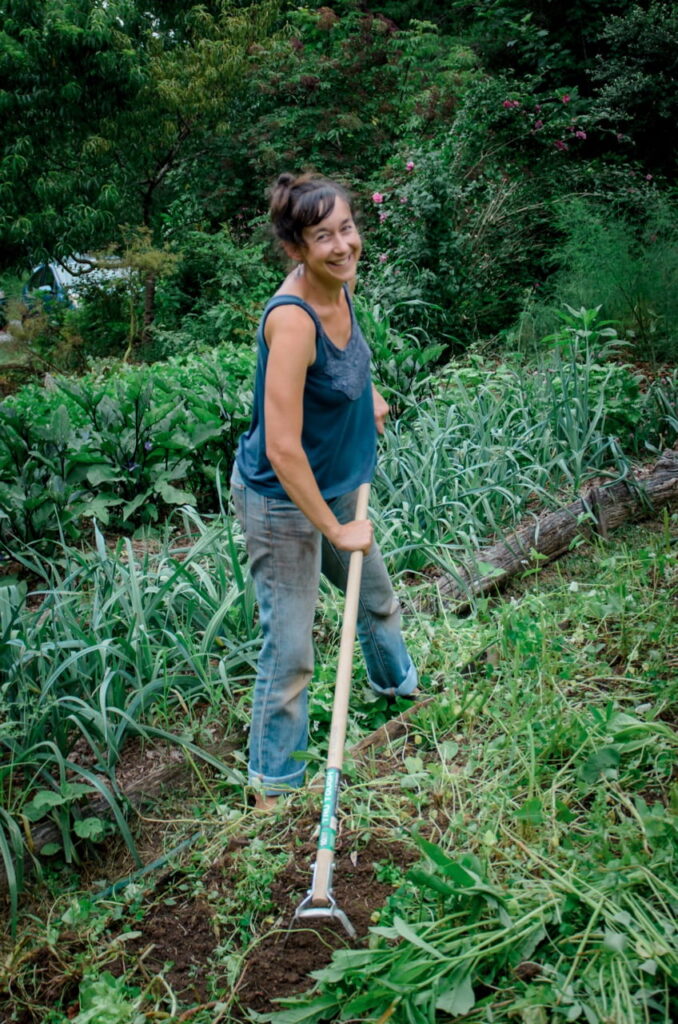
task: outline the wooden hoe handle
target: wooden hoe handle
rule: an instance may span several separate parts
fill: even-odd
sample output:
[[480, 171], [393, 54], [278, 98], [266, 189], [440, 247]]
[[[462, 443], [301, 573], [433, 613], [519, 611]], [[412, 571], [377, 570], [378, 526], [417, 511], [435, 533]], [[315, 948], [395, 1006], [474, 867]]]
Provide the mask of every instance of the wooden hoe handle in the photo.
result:
[[[349, 701], [352, 677], [352, 667], [363, 560], [363, 551], [353, 551], [350, 556], [339, 654], [327, 762], [320, 833], [310, 900], [312, 905], [323, 906], [331, 902], [331, 883], [334, 860], [334, 842], [336, 831], [336, 812], [340, 775], [343, 763]], [[356, 506], [355, 520], [367, 519], [370, 483], [360, 485]]]

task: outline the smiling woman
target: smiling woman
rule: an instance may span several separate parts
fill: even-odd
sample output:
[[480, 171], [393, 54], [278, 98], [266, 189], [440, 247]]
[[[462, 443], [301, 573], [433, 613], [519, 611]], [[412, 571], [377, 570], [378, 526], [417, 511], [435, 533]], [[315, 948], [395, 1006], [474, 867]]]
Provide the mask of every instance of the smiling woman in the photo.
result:
[[370, 382], [370, 352], [353, 312], [352, 295], [362, 244], [349, 194], [339, 184], [320, 177], [281, 175], [271, 194], [271, 217], [280, 243], [296, 265], [266, 307], [257, 333], [258, 359], [251, 426], [240, 440], [232, 480], [233, 502], [246, 536], [264, 636], [254, 693], [249, 766], [250, 779], [259, 786], [258, 803], [266, 805], [280, 794], [303, 783], [305, 764], [296, 754], [306, 751], [308, 726], [306, 689], [313, 671], [312, 627], [321, 572], [344, 591], [351, 551], [365, 551], [357, 629], [373, 691], [388, 697], [410, 695], [417, 687], [417, 675], [400, 634], [400, 611], [369, 521], [354, 519], [358, 486], [372, 479], [376, 458], [376, 433], [383, 432], [388, 406]]

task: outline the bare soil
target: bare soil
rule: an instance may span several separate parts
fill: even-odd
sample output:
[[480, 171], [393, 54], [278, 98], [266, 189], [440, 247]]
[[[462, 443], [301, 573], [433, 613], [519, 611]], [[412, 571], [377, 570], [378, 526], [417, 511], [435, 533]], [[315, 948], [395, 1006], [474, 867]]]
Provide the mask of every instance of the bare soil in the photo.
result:
[[280, 911], [281, 923], [252, 950], [236, 988], [236, 998], [240, 1006], [263, 1013], [278, 1008], [277, 999], [305, 991], [313, 985], [312, 972], [329, 964], [334, 950], [362, 945], [372, 921], [372, 914], [384, 904], [393, 890], [390, 884], [378, 881], [375, 865], [389, 861], [406, 868], [413, 860], [412, 851], [397, 843], [386, 843], [374, 838], [360, 846], [357, 836], [348, 834], [338, 840], [335, 863], [334, 894], [338, 905], [347, 915], [359, 937], [351, 940], [338, 921], [313, 920], [295, 921], [294, 912], [305, 895], [311, 882], [311, 868], [316, 846], [309, 842], [276, 878], [271, 889], [271, 898]]
[[[295, 921], [294, 912], [310, 886], [312, 864], [315, 854], [315, 841], [305, 842], [270, 886], [270, 900], [277, 916], [271, 929], [253, 942], [234, 990], [220, 985], [218, 964], [212, 959], [220, 940], [218, 926], [209, 903], [200, 897], [178, 895], [179, 875], [168, 876], [156, 891], [153, 904], [133, 929], [141, 934], [124, 943], [124, 954], [107, 968], [117, 976], [133, 968], [141, 974], [133, 979], [137, 985], [160, 972], [184, 1006], [209, 1005], [210, 999], [233, 1000], [229, 1020], [247, 1020], [246, 1011], [268, 1012], [278, 1007], [278, 999], [308, 990], [314, 984], [310, 973], [327, 965], [336, 949], [362, 945], [376, 910], [383, 907], [394, 887], [377, 879], [377, 865], [387, 862], [406, 867], [413, 861], [412, 851], [401, 844], [373, 839], [361, 844], [357, 835], [349, 834], [338, 839], [334, 891], [338, 905], [346, 912], [358, 935], [351, 940], [338, 921], [311, 920]], [[243, 841], [235, 839], [218, 864], [202, 877], [205, 888], [229, 890], [237, 874], [239, 857], [244, 856]], [[308, 823], [302, 824], [302, 831], [308, 832]]]
[[[179, 898], [168, 895], [166, 900], [155, 903], [135, 929], [141, 932], [140, 936], [126, 943], [126, 954], [135, 959], [140, 972], [150, 978], [161, 973], [183, 1004], [204, 1003], [208, 997], [208, 983], [206, 968], [218, 942], [218, 931], [209, 904], [195, 897]], [[122, 973], [122, 964], [111, 972]]]
[[[99, 967], [118, 977], [124, 974], [131, 985], [143, 986], [160, 973], [177, 996], [181, 1007], [209, 1006], [212, 1000], [233, 1000], [229, 1021], [248, 1021], [247, 1010], [266, 1012], [279, 1008], [278, 999], [307, 991], [314, 983], [310, 973], [327, 965], [336, 949], [362, 946], [376, 910], [383, 907], [394, 887], [378, 878], [377, 864], [391, 863], [406, 868], [413, 860], [412, 851], [401, 844], [372, 838], [366, 843], [350, 832], [338, 838], [334, 892], [338, 905], [346, 912], [358, 935], [351, 940], [338, 921], [294, 920], [294, 912], [309, 888], [316, 841], [305, 842], [270, 886], [270, 899], [276, 917], [271, 929], [253, 942], [234, 990], [220, 982], [218, 961], [213, 957], [220, 941], [218, 924], [208, 900], [185, 891], [185, 877], [180, 871], [166, 874], [160, 881], [141, 920], [125, 919], [135, 936], [126, 940], [124, 931], [108, 936], [119, 955]], [[29, 954], [34, 965], [28, 990], [4, 993], [0, 1000], [0, 1024], [14, 1020], [21, 1024], [39, 1024], [44, 1005], [62, 1005], [67, 1015], [77, 1014], [77, 993], [83, 974], [84, 945], [75, 937], [62, 936], [58, 948], [40, 945]], [[244, 856], [243, 841], [235, 840], [220, 862], [203, 877], [204, 888], [229, 890], [238, 869], [238, 858]], [[301, 830], [309, 835], [311, 822], [304, 822]]]

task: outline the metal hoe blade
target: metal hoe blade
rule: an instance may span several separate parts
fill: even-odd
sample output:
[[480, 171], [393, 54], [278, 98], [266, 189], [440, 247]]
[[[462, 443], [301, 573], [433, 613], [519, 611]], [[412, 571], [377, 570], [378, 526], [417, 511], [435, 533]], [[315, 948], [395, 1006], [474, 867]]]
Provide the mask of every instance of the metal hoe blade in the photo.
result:
[[[351, 939], [355, 939], [357, 935], [356, 931], [347, 915], [337, 904], [330, 885], [327, 894], [328, 906], [313, 906], [312, 901], [314, 888], [313, 883], [307, 895], [295, 911], [294, 918], [301, 920], [311, 918], [327, 918], [337, 920], [343, 927]], [[313, 869], [315, 878], [316, 865], [315, 864]]]

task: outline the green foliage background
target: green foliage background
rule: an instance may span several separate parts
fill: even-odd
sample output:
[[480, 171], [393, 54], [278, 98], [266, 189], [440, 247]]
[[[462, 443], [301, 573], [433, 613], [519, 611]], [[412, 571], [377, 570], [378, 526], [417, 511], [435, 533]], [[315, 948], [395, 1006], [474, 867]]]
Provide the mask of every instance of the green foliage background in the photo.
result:
[[30, 4], [6, 1], [0, 4], [0, 108], [5, 126], [0, 141], [0, 266], [21, 271], [39, 259], [113, 247], [135, 255], [143, 298], [129, 298], [116, 342], [96, 314], [70, 318], [65, 345], [62, 324], [47, 330], [47, 347], [59, 360], [75, 347], [79, 361], [116, 349], [150, 361], [179, 350], [246, 338], [261, 300], [282, 268], [263, 227], [267, 188], [280, 171], [311, 169], [338, 177], [354, 189], [367, 245], [363, 287], [398, 327], [443, 344], [442, 361], [480, 340], [503, 339], [537, 305], [541, 323], [552, 329], [557, 307], [603, 305], [605, 314], [621, 322], [643, 360], [675, 356], [676, 222], [674, 195], [676, 98], [671, 84], [678, 29], [674, 8], [661, 2], [603, 4], [587, 0], [563, 7], [544, 2], [358, 3], [317, 4], [214, 2], [202, 6], [49, 0]]
[[[307, 993], [271, 1017], [279, 1024], [351, 1017], [414, 1024], [461, 1015], [480, 1022], [666, 1024], [675, 1018], [678, 965], [675, 950], [675, 515], [621, 552], [601, 540], [542, 582], [539, 557], [526, 572], [531, 590], [502, 603], [471, 594], [468, 617], [444, 608], [431, 569], [461, 580], [460, 567], [536, 511], [568, 503], [589, 481], [634, 483], [634, 463], [678, 439], [678, 238], [675, 202], [677, 12], [661, 0], [478, 0], [338, 0], [331, 4], [237, 0], [0, 0], [0, 276], [10, 333], [0, 344], [0, 435], [0, 858], [7, 880], [10, 929], [1, 947], [0, 1011], [23, 1021], [141, 1023], [148, 1019], [228, 1020], [248, 951], [264, 940], [272, 922], [270, 885], [313, 807], [311, 792], [259, 824], [243, 804], [243, 753], [259, 627], [239, 526], [228, 514], [226, 491], [234, 446], [249, 414], [255, 323], [284, 270], [266, 224], [267, 190], [279, 172], [312, 170], [340, 178], [355, 194], [365, 248], [355, 308], [374, 355], [374, 375], [394, 414], [382, 442], [370, 511], [390, 568], [408, 599], [407, 637], [431, 702], [411, 721], [412, 733], [385, 755], [346, 765], [346, 832], [367, 843], [373, 830], [416, 848], [421, 863], [406, 876], [396, 862], [378, 866], [399, 889], [376, 915], [365, 949], [340, 953]], [[200, 785], [184, 808], [172, 792], [168, 820], [152, 818], [153, 845], [192, 850], [190, 862], [165, 874], [161, 897], [197, 898], [221, 931], [207, 973], [218, 1001], [184, 1010], [163, 975], [149, 978], [143, 952], [119, 978], [111, 961], [144, 914], [143, 872], [96, 903], [74, 866], [110, 846], [114, 874], [140, 866], [143, 811], [135, 817], [117, 773], [128, 739], [180, 748]], [[86, 286], [77, 305], [20, 300], [30, 267], [79, 253], [122, 258], [125, 279]], [[317, 677], [310, 686], [311, 760], [321, 761], [341, 615], [335, 594], [322, 590]], [[384, 723], [390, 712], [357, 671], [349, 741]], [[228, 893], [213, 881], [236, 832], [246, 845], [229, 866]], [[34, 873], [40, 898], [22, 919], [19, 900]], [[226, 741], [226, 761], [211, 752], [215, 738]]]

